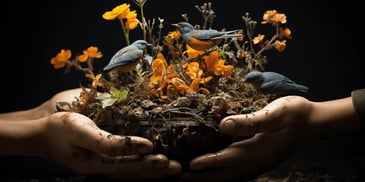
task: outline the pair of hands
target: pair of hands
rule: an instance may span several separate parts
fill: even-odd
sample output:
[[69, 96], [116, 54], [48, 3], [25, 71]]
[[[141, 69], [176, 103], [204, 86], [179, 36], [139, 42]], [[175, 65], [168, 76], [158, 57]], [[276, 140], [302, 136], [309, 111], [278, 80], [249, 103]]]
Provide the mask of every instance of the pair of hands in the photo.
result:
[[[233, 136], [253, 136], [248, 139], [236, 142], [224, 149], [213, 153], [200, 156], [192, 160], [190, 164], [190, 170], [181, 174], [183, 167], [176, 161], [170, 160], [163, 154], [148, 154], [153, 150], [153, 145], [149, 140], [135, 136], [120, 136], [109, 133], [98, 128], [94, 122], [85, 116], [77, 113], [55, 112], [56, 102], [60, 101], [71, 102], [80, 92], [79, 88], [58, 93], [53, 98], [35, 109], [41, 114], [37, 120], [43, 120], [41, 127], [41, 143], [40, 156], [68, 167], [81, 174], [88, 175], [102, 175], [122, 179], [155, 179], [178, 175], [185, 181], [225, 181], [240, 178], [251, 178], [270, 169], [297, 149], [307, 143], [322, 137], [338, 134], [339, 133], [328, 131], [324, 132], [317, 127], [333, 125], [325, 119], [315, 120], [318, 114], [315, 110], [317, 104], [299, 96], [289, 96], [280, 98], [272, 102], [261, 110], [250, 114], [229, 116], [221, 121], [221, 131], [225, 134]], [[352, 129], [355, 125], [351, 125], [340, 131], [345, 132]], [[350, 102], [348, 98], [341, 101], [346, 103]], [[349, 115], [353, 114], [351, 108]]]

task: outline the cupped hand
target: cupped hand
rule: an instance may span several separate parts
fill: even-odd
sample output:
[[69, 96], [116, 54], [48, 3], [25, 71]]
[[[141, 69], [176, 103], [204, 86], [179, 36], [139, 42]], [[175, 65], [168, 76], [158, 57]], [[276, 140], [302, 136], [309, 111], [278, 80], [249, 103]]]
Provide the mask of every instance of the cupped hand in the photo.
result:
[[103, 175], [107, 177], [122, 179], [149, 179], [160, 178], [180, 173], [181, 168], [180, 164], [175, 161], [171, 161], [165, 156], [161, 154], [150, 154], [153, 149], [153, 144], [147, 139], [135, 136], [124, 136], [114, 135], [98, 128], [94, 122], [85, 116], [77, 113], [63, 112], [58, 112], [46, 118], [45, 122], [44, 131], [42, 135], [43, 141], [42, 150], [43, 157], [50, 160], [68, 167], [81, 174], [88, 175]]
[[136, 179], [154, 179], [167, 177], [173, 175], [179, 174], [181, 170], [181, 166], [178, 162], [170, 160], [164, 155], [160, 154], [151, 154], [154, 145], [148, 140], [144, 138], [136, 136], [126, 136], [114, 135], [101, 129], [90, 119], [82, 114], [70, 112], [56, 112], [56, 103], [60, 101], [65, 102], [72, 102], [80, 93], [82, 89], [72, 89], [61, 92], [57, 94], [47, 102], [38, 107], [38, 111], [44, 115], [49, 115], [39, 119], [43, 121], [41, 139], [42, 146], [41, 151], [43, 157], [67, 167], [81, 174], [88, 175], [100, 175], [112, 178], [133, 180]]
[[261, 173], [270, 169], [294, 151], [299, 147], [312, 140], [314, 136], [310, 135], [310, 125], [308, 121], [312, 107], [312, 103], [303, 97], [295, 96], [286, 96], [272, 102], [262, 109], [250, 114], [238, 115], [234, 115], [227, 117], [222, 120], [220, 125], [221, 131], [225, 134], [236, 137], [249, 137], [245, 139], [233, 143], [225, 149], [212, 153], [203, 155], [196, 158], [191, 161], [190, 166], [191, 171], [186, 173], [182, 176], [185, 181], [226, 181], [240, 179], [250, 179]]

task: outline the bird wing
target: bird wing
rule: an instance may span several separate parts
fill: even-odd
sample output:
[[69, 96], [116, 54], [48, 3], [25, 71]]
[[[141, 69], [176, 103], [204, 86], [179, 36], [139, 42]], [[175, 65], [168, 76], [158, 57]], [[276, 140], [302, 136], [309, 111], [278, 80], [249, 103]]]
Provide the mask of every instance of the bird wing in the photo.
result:
[[270, 93], [281, 91], [289, 89], [290, 90], [293, 84], [295, 84], [294, 82], [285, 76], [274, 72], [264, 72], [263, 75], [264, 80], [260, 87], [260, 88], [263, 92]]
[[277, 91], [279, 87], [280, 88], [281, 88], [283, 84], [282, 83], [282, 82], [278, 80], [273, 79], [268, 81], [263, 82], [260, 86], [260, 90], [265, 93], [272, 93]]
[[283, 85], [287, 86], [285, 87], [287, 91], [293, 91], [298, 92], [296, 91], [303, 92], [307, 92], [309, 88], [307, 86], [295, 83], [295, 82], [284, 76], [283, 81], [284, 81]]
[[289, 94], [287, 93], [307, 92], [308, 89], [309, 88], [303, 85], [297, 84], [296, 83], [285, 76], [283, 75], [280, 76], [275, 78], [264, 82], [260, 87], [263, 92], [270, 93], [284, 93]]
[[207, 40], [217, 38], [221, 38], [219, 37], [225, 34], [223, 32], [219, 32], [215, 30], [196, 30], [191, 32], [190, 31], [189, 36], [190, 36], [197, 39], [202, 40]]
[[127, 49], [122, 51], [116, 52], [118, 53], [114, 55], [109, 63], [104, 69], [105, 70], [107, 70], [130, 63], [142, 57], [143, 53], [143, 51], [138, 49]]

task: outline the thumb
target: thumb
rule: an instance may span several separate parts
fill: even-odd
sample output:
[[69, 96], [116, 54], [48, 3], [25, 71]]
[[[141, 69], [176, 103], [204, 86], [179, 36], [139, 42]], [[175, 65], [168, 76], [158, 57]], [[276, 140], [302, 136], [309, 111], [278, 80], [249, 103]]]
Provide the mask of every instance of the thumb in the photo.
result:
[[278, 123], [273, 122], [280, 118], [281, 111], [278, 109], [279, 105], [270, 104], [262, 109], [252, 113], [248, 114], [242, 114], [229, 116], [223, 119], [220, 123], [220, 128], [221, 132], [227, 135], [234, 136], [252, 136], [258, 133], [263, 132], [268, 130], [272, 130], [279, 127]]
[[153, 148], [153, 144], [147, 139], [141, 137], [133, 136], [126, 136], [114, 135], [108, 132], [97, 127], [95, 123], [91, 119], [81, 114], [64, 112], [60, 112], [54, 115], [60, 115], [63, 121], [70, 129], [74, 134], [69, 136], [74, 136], [71, 142], [75, 145], [101, 154], [105, 154], [113, 156], [122, 155], [126, 155], [143, 154], [152, 152]]

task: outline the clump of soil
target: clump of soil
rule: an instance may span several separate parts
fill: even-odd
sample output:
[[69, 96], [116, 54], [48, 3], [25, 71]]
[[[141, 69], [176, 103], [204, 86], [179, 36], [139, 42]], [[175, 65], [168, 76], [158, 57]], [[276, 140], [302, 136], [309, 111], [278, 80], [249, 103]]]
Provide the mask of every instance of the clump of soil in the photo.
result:
[[[131, 80], [128, 85], [129, 95], [124, 101], [104, 108], [101, 102], [95, 98], [96, 92], [92, 89], [84, 88], [79, 97], [70, 104], [60, 103], [58, 105], [59, 110], [67, 110], [84, 114], [93, 120], [100, 128], [115, 134], [141, 136], [151, 140], [154, 144], [154, 153], [161, 153], [180, 162], [185, 168], [191, 159], [199, 155], [216, 151], [225, 147], [235, 141], [243, 139], [241, 138], [235, 138], [223, 135], [219, 129], [219, 122], [225, 117], [230, 115], [250, 113], [260, 109], [268, 103], [268, 97], [257, 92], [251, 85], [247, 85], [235, 79], [242, 79], [242, 77], [231, 76], [230, 81], [223, 77], [218, 80], [219, 84], [224, 84], [224, 91], [216, 87], [217, 92], [209, 95], [197, 92], [191, 92], [183, 96], [179, 96], [168, 101], [144, 94], [146, 90], [141, 91], [141, 85], [143, 81], [137, 82]], [[84, 98], [88, 98], [86, 102]]]

